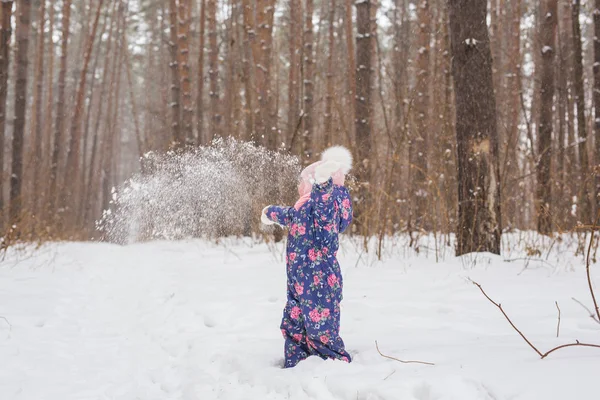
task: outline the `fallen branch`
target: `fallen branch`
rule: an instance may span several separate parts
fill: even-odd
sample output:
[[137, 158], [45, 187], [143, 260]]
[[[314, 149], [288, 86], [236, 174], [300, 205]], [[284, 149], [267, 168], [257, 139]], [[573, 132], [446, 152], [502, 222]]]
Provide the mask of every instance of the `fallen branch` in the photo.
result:
[[566, 344], [555, 347], [544, 353], [543, 353], [529, 341], [523, 333], [518, 329], [504, 310], [501, 305], [490, 298], [479, 283], [471, 280], [472, 283], [479, 288], [483, 295], [493, 304], [500, 310], [506, 319], [513, 328], [522, 338], [540, 357], [542, 359], [546, 358], [549, 355], [557, 350], [569, 347], [591, 347], [600, 349], [600, 345], [596, 344], [581, 343], [577, 339], [575, 343]]
[[597, 318], [596, 316], [588, 307], [578, 300], [576, 298], [572, 297], [573, 302], [574, 301], [582, 307], [588, 312], [590, 318], [592, 318], [595, 322], [600, 324], [600, 322]]
[[557, 301], [555, 301], [555, 304], [558, 311], [557, 331], [556, 335], [557, 339], [559, 337], [560, 329], [561, 315], [561, 311], [560, 309]]
[[419, 361], [407, 361], [403, 360], [393, 357], [385, 355], [381, 352], [378, 346], [378, 342], [376, 340], [375, 342], [376, 348], [378, 352], [382, 357], [393, 360], [403, 363], [415, 363], [429, 365], [435, 365], [434, 363]]

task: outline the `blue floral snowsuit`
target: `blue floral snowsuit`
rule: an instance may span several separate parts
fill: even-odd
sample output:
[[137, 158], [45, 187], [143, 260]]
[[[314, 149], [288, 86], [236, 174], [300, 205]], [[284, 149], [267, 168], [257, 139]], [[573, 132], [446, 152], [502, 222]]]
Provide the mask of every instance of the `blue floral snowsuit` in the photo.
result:
[[313, 185], [310, 199], [298, 210], [293, 207], [270, 206], [266, 211], [267, 218], [289, 229], [286, 260], [287, 270], [287, 303], [283, 313], [281, 329], [285, 339], [285, 368], [293, 367], [308, 356], [317, 355], [324, 359], [331, 358], [351, 362], [350, 356], [345, 350], [343, 340], [339, 335], [340, 321], [340, 305], [343, 285], [340, 267], [336, 258], [339, 245], [338, 234], [345, 231], [352, 220], [352, 207], [349, 193], [345, 187], [334, 185], [331, 179], [325, 183]]

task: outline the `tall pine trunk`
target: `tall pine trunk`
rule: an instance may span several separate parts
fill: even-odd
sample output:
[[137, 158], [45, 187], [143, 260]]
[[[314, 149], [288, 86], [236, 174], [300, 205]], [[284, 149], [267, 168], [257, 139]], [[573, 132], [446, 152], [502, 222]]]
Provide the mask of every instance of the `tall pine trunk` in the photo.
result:
[[184, 145], [185, 140], [182, 135], [181, 118], [181, 96], [180, 77], [178, 59], [179, 55], [178, 26], [178, 13], [177, 0], [169, 0], [169, 41], [170, 59], [171, 81], [171, 117], [172, 147], [178, 148]]
[[79, 79], [79, 84], [75, 99], [74, 113], [71, 121], [70, 136], [67, 149], [67, 168], [65, 172], [66, 178], [62, 195], [63, 199], [60, 204], [68, 208], [70, 217], [70, 223], [76, 223], [76, 219], [79, 214], [79, 209], [82, 205], [78, 185], [80, 181], [81, 165], [81, 120], [83, 115], [88, 69], [92, 54], [99, 21], [104, 0], [99, 0], [91, 32], [88, 37], [85, 49], [83, 63]]
[[353, 20], [353, 6], [352, 8], [353, 0], [346, 0], [345, 5], [345, 19], [344, 23], [347, 52], [346, 69], [347, 67], [348, 83], [349, 87], [348, 92], [350, 98], [348, 110], [349, 114], [350, 128], [349, 136], [353, 137], [352, 132], [354, 125], [358, 124], [357, 119], [357, 92], [356, 59], [354, 37]]
[[540, 90], [540, 121], [538, 127], [538, 159], [536, 164], [537, 182], [537, 228], [539, 233], [546, 234], [552, 234], [552, 216], [553, 210], [552, 206], [551, 189], [552, 135], [553, 127], [553, 107], [555, 87], [554, 82], [554, 64], [556, 44], [557, 10], [557, 0], [545, 0], [541, 8], [541, 15], [543, 19], [541, 24], [542, 58]]
[[416, 230], [428, 228], [427, 215], [427, 208], [429, 203], [428, 176], [428, 167], [427, 154], [428, 150], [429, 110], [430, 106], [429, 85], [431, 21], [431, 13], [428, 0], [422, 0], [417, 3], [417, 21], [418, 25], [417, 46], [416, 77], [416, 83], [414, 92], [415, 112], [415, 129], [410, 136], [409, 147], [409, 154], [411, 177], [411, 215], [410, 222]]
[[572, 25], [574, 46], [573, 47], [573, 52], [574, 92], [577, 111], [577, 125], [579, 148], [580, 171], [579, 192], [579, 208], [578, 213], [580, 220], [586, 222], [592, 220], [588, 188], [590, 187], [589, 182], [589, 164], [587, 148], [587, 131], [585, 113], [585, 98], [581, 34], [581, 30], [579, 21], [580, 7], [580, 0], [573, 0], [572, 7]]
[[11, 51], [10, 46], [12, 30], [11, 19], [12, 21], [12, 13], [13, 1], [5, 1], [0, 3], [0, 58], [0, 229], [3, 229], [4, 201], [4, 187], [5, 177], [4, 166], [5, 144], [6, 108], [8, 89], [8, 82], [10, 59]]
[[196, 104], [197, 122], [197, 144], [202, 145], [207, 144], [207, 139], [204, 130], [204, 66], [205, 44], [206, 9], [206, 0], [200, 0], [200, 18], [199, 41], [198, 70], [197, 85], [198, 83]]
[[[31, 25], [30, 21], [31, 13], [31, 0], [21, 0], [17, 6], [18, 16], [15, 33], [17, 46], [16, 59], [15, 111], [12, 156], [12, 165], [10, 199], [10, 218], [12, 223], [17, 223], [21, 216], [23, 200], [22, 195], [23, 173], [24, 138], [26, 121], [27, 99], [27, 86], [29, 61], [28, 54]], [[17, 227], [18, 231], [23, 231], [23, 227]]]
[[332, 125], [333, 117], [333, 107], [332, 106], [334, 94], [334, 65], [335, 43], [335, 31], [334, 27], [336, 6], [336, 0], [331, 0], [328, 18], [329, 27], [328, 38], [327, 72], [327, 88], [325, 112], [325, 146], [327, 147], [333, 145], [333, 123]]
[[189, 0], [179, 0], [178, 15], [178, 63], [181, 93], [181, 129], [182, 127], [181, 138], [185, 144], [192, 145], [194, 141], [193, 126], [192, 128], [193, 120], [192, 93], [189, 57], [190, 49], [191, 4]]
[[356, 3], [357, 14], [356, 59], [356, 103], [355, 107], [356, 117], [356, 174], [360, 185], [358, 199], [356, 206], [356, 219], [361, 230], [365, 233], [368, 226], [367, 206], [371, 203], [368, 198], [369, 190], [369, 183], [371, 179], [371, 164], [375, 159], [371, 160], [372, 138], [372, 57], [374, 51], [371, 20], [371, 0], [366, 0]]
[[595, 215], [597, 215], [600, 208], [600, 0], [595, 0], [595, 5], [593, 14], [594, 24], [594, 64], [593, 68], [594, 76], [594, 94], [593, 98], [594, 102], [594, 117], [595, 145], [595, 194], [594, 202], [595, 206]]
[[58, 89], [54, 138], [51, 167], [50, 168], [50, 192], [49, 211], [54, 212], [55, 206], [58, 196], [58, 172], [62, 147], [65, 121], [65, 103], [66, 81], [68, 54], [68, 46], [70, 31], [71, 0], [63, 0], [62, 19], [62, 35], [61, 48], [60, 65], [58, 81]]
[[41, 175], [43, 168], [43, 125], [43, 97], [44, 79], [45, 37], [46, 0], [40, 0], [38, 16], [38, 44], [36, 58], [35, 77], [34, 88], [32, 118], [32, 131], [34, 139], [34, 160], [35, 158], [32, 193], [33, 194], [32, 205], [32, 211], [38, 220], [40, 219], [40, 203], [41, 199], [44, 195], [44, 187], [41, 183]]
[[287, 129], [288, 133], [287, 138], [289, 142], [287, 146], [291, 146], [299, 122], [299, 86], [301, 63], [301, 51], [300, 47], [301, 43], [301, 5], [301, 1], [289, 1], [289, 7], [290, 11], [289, 18], [289, 44], [290, 62], [288, 82], [288, 125]]
[[498, 144], [496, 121], [496, 109], [492, 73], [492, 58], [488, 31], [486, 21], [486, 3], [478, 0], [449, 0], [449, 16], [452, 57], [452, 71], [455, 88], [456, 106], [456, 127], [458, 170], [458, 197], [457, 256], [472, 252], [485, 252], [500, 253], [501, 225]]
[[315, 68], [314, 43], [314, 33], [313, 22], [314, 4], [313, 0], [306, 0], [305, 20], [304, 29], [304, 87], [304, 117], [303, 122], [304, 124], [302, 138], [302, 163], [307, 166], [312, 160], [314, 125], [314, 72]]
[[210, 91], [210, 105], [211, 115], [209, 136], [210, 140], [221, 135], [220, 93], [219, 92], [219, 54], [217, 24], [217, 0], [208, 0], [207, 9], [208, 30], [209, 42], [209, 69]]

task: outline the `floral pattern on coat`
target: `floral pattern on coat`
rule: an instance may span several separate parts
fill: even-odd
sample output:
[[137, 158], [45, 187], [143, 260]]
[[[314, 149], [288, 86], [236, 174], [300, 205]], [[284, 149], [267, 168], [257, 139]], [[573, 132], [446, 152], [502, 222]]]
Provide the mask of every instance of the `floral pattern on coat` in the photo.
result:
[[351, 358], [345, 349], [343, 341], [339, 334], [340, 326], [340, 304], [342, 300], [343, 281], [339, 264], [336, 257], [339, 246], [338, 235], [346, 230], [352, 220], [352, 205], [348, 190], [342, 186], [334, 185], [331, 179], [325, 183], [313, 185], [310, 199], [298, 210], [293, 207], [269, 206], [265, 212], [269, 219], [289, 229], [286, 255], [287, 277], [287, 302], [280, 327], [285, 340], [285, 368], [293, 367], [308, 356], [315, 355], [325, 359], [330, 358], [350, 362]]

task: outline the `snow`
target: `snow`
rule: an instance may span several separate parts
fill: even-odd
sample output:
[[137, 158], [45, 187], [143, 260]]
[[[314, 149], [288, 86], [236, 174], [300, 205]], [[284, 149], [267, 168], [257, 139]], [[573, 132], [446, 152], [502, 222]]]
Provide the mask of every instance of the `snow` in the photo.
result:
[[[482, 253], [454, 259], [451, 248], [425, 237], [418, 253], [407, 248], [403, 239], [389, 240], [384, 247], [384, 261], [377, 261], [374, 253], [364, 254], [358, 244], [345, 239], [340, 254], [345, 280], [341, 333], [355, 361], [350, 364], [311, 358], [290, 371], [281, 369], [283, 340], [278, 328], [285, 299], [285, 274], [282, 244], [258, 244], [248, 240], [223, 239], [219, 245], [197, 240], [171, 242], [161, 241], [122, 246], [100, 243], [71, 243], [47, 245], [36, 251], [10, 252], [0, 266], [0, 317], [0, 372], [0, 398], [13, 400], [150, 399], [394, 399], [418, 400], [447, 399], [465, 400], [500, 399], [597, 399], [596, 377], [600, 366], [600, 349], [574, 348], [559, 351], [541, 361], [467, 278], [478, 281], [492, 298], [499, 302], [521, 330], [542, 350], [578, 339], [583, 342], [600, 343], [600, 328], [571, 297], [591, 305], [581, 258], [573, 255], [575, 244], [556, 241], [547, 261], [502, 261], [524, 257], [524, 245], [547, 248], [550, 242], [535, 237], [525, 244], [520, 239], [504, 245], [506, 254], [502, 257]], [[432, 362], [436, 365], [402, 364], [379, 356], [374, 344], [376, 339], [383, 354], [399, 358]], [[560, 338], [556, 338], [556, 300], [562, 311]]]

